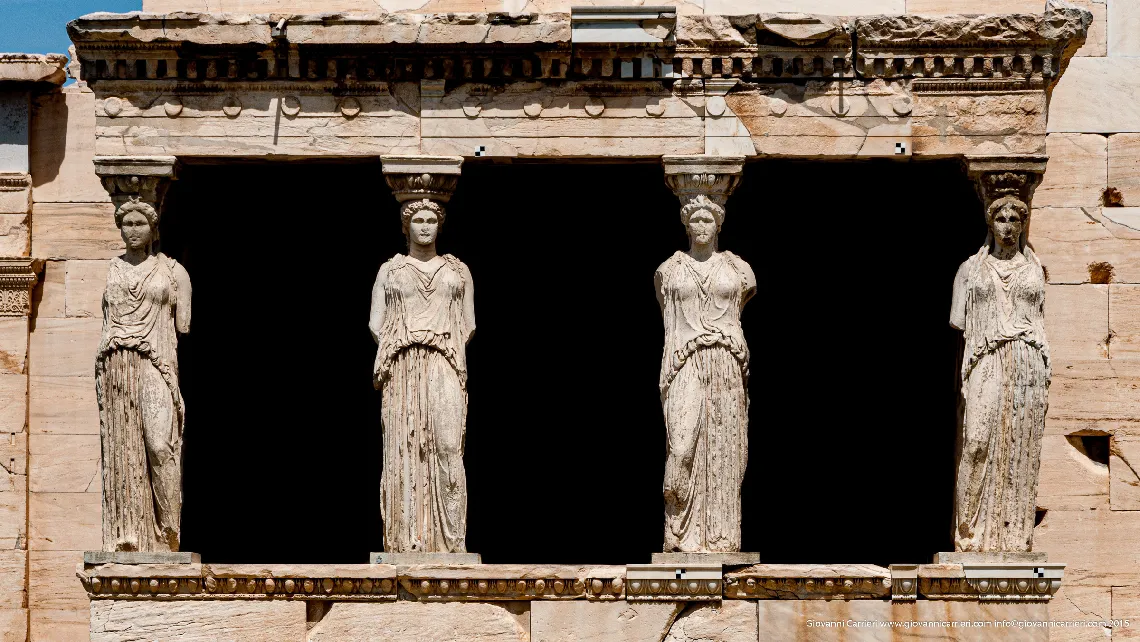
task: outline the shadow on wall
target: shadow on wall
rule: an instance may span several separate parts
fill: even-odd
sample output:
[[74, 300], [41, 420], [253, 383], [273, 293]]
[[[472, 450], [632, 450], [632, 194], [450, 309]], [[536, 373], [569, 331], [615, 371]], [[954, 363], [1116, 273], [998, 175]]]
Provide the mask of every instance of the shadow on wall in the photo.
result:
[[[946, 324], [954, 270], [985, 239], [981, 207], [957, 163], [771, 163], [748, 164], [742, 185], [730, 201], [720, 244], [753, 264], [760, 288], [742, 317], [752, 353], [750, 459], [744, 486], [744, 547], [770, 562], [922, 562], [948, 547], [953, 483], [956, 336]], [[661, 548], [664, 428], [656, 384], [664, 336], [651, 278], [658, 264], [687, 245], [675, 196], [664, 186], [660, 165], [468, 164], [444, 226], [439, 248], [464, 260], [473, 272], [478, 331], [468, 349], [470, 377], [466, 459], [469, 493], [468, 548], [488, 562], [638, 563]], [[383, 544], [379, 514], [380, 398], [369, 377], [376, 349], [366, 328], [372, 282], [380, 263], [404, 249], [397, 207], [374, 162], [342, 164], [187, 165], [168, 195], [162, 230], [163, 248], [185, 264], [194, 282], [194, 326], [179, 348], [187, 408], [183, 545], [209, 561], [362, 563]]]

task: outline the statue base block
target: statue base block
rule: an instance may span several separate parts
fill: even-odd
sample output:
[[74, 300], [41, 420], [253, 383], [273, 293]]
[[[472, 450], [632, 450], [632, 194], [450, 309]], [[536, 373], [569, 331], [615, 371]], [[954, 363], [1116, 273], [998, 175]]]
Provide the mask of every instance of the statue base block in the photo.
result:
[[476, 553], [419, 552], [372, 552], [369, 559], [371, 564], [406, 565], [464, 565], [481, 564], [481, 555]]
[[127, 565], [150, 564], [192, 564], [201, 563], [200, 554], [189, 552], [126, 552], [104, 551], [85, 551], [83, 559], [85, 565], [120, 564]]
[[723, 566], [748, 566], [760, 563], [760, 554], [756, 552], [665, 552], [661, 553], [653, 553], [651, 557], [651, 563], [657, 565], [712, 565], [719, 564]]
[[995, 551], [991, 552], [941, 552], [934, 555], [934, 564], [977, 564], [994, 563], [1017, 564], [1031, 564], [1047, 562], [1047, 554], [1043, 552], [1018, 552]]

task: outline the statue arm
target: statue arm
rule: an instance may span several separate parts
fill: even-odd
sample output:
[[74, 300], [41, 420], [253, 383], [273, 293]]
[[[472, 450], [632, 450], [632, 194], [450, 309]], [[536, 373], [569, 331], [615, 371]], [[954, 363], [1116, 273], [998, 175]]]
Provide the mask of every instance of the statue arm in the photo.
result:
[[190, 331], [191, 315], [191, 300], [192, 292], [190, 279], [188, 273], [182, 265], [176, 262], [173, 269], [173, 274], [177, 291], [175, 306], [175, 325], [178, 333], [185, 334]]
[[476, 328], [473, 298], [473, 279], [469, 269], [466, 265], [461, 263], [461, 273], [465, 284], [462, 305], [462, 310], [465, 332], [464, 343], [469, 342], [473, 336]]
[[379, 271], [373, 287], [369, 323], [369, 329], [376, 343], [379, 344], [380, 340], [380, 334], [383, 328], [386, 309], [385, 288], [388, 274], [389, 264], [385, 263], [381, 267]]
[[663, 315], [664, 313], [664, 277], [662, 272], [663, 266], [657, 270], [654, 275], [654, 284], [656, 297]]
[[757, 286], [756, 276], [748, 263], [741, 259], [737, 258], [740, 273], [743, 280], [743, 289], [741, 301], [741, 309], [756, 294]]
[[958, 330], [963, 330], [965, 325], [966, 311], [966, 292], [968, 288], [968, 278], [971, 264], [971, 260], [967, 260], [960, 265], [953, 282], [953, 286], [950, 319], [950, 326]]

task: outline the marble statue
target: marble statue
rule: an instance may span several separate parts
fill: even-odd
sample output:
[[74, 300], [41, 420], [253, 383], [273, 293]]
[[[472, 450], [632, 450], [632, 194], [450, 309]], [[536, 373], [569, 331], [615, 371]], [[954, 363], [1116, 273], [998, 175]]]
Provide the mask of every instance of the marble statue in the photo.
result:
[[1030, 210], [1024, 195], [1026, 176], [1009, 173], [988, 177], [986, 218], [989, 230], [985, 244], [959, 267], [953, 286], [950, 325], [963, 331], [965, 347], [961, 375], [963, 407], [957, 475], [954, 530], [956, 552], [1030, 551], [1035, 517], [1037, 486], [1051, 372], [1044, 322], [1045, 278], [1042, 265], [1026, 241]]
[[380, 267], [373, 290], [369, 328], [378, 346], [374, 370], [374, 385], [382, 391], [383, 461], [381, 500], [385, 551], [465, 553], [467, 493], [463, 457], [467, 403], [465, 347], [475, 331], [472, 276], [467, 266], [451, 255], [436, 253], [436, 239], [446, 213], [436, 201], [424, 198], [401, 203], [402, 225], [410, 247], [407, 255], [398, 254]]
[[100, 414], [103, 494], [102, 501], [104, 550], [112, 551], [170, 552], [179, 550], [182, 485], [181, 464], [185, 410], [179, 386], [177, 334], [189, 332], [191, 313], [191, 284], [186, 270], [175, 260], [153, 249], [159, 215], [152, 204], [134, 199], [119, 206], [114, 217], [127, 248], [123, 255], [111, 260], [102, 304], [104, 323], [96, 360], [96, 388]]
[[756, 282], [751, 266], [730, 252], [717, 250], [717, 238], [725, 212], [722, 198], [701, 194], [683, 198], [681, 217], [690, 238], [690, 251], [677, 252], [656, 270], [655, 286], [664, 321], [665, 341], [659, 384], [667, 433], [667, 455], [664, 485], [665, 507], [664, 552], [735, 552], [741, 549], [741, 487], [747, 460], [748, 394], [746, 388], [749, 356], [740, 321], [742, 309], [755, 292]]

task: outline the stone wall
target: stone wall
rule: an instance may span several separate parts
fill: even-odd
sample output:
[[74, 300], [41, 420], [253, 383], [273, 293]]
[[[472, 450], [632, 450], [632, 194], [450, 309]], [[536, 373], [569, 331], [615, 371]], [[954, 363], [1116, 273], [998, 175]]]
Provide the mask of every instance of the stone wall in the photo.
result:
[[[1067, 563], [1066, 585], [1049, 607], [1054, 619], [1132, 618], [1133, 627], [1112, 631], [1113, 639], [1140, 638], [1135, 618], [1140, 614], [1140, 416], [1137, 306], [1140, 301], [1140, 155], [1140, 114], [1131, 98], [1139, 90], [1140, 4], [1120, 2], [1083, 3], [1095, 16], [1088, 40], [1070, 63], [1054, 91], [1049, 109], [1047, 151], [1051, 161], [1035, 197], [1031, 238], [1048, 272], [1047, 317], [1054, 362], [1038, 504], [1047, 511], [1035, 533], [1035, 548]], [[1069, 639], [1104, 640], [1105, 632], [1090, 628]]]
[[[1053, 93], [1048, 125], [1049, 168], [1035, 199], [1031, 239], [1048, 271], [1048, 330], [1053, 347], [1053, 382], [1039, 498], [1044, 514], [1036, 534], [1036, 547], [1067, 566], [1065, 586], [1049, 606], [1053, 619], [1131, 618], [1134, 628], [1111, 631], [1113, 638], [1140, 637], [1140, 467], [1140, 217], [1140, 4], [1082, 0], [1095, 17], [1090, 35]], [[93, 172], [95, 97], [77, 86], [33, 98], [30, 165], [32, 181], [31, 256], [44, 261], [30, 319], [0, 320], [0, 389], [3, 393], [4, 438], [0, 442], [0, 462], [27, 462], [7, 470], [0, 497], [0, 639], [73, 640], [87, 637], [91, 606], [74, 573], [83, 551], [100, 548], [99, 446], [92, 363], [101, 322], [99, 305], [107, 259], [121, 251], [109, 201]], [[199, 10], [245, 12], [392, 11], [568, 11], [571, 3], [548, 0], [469, 1], [277, 0], [146, 0], [145, 11]], [[1037, 0], [712, 0], [680, 3], [681, 13], [741, 13], [789, 10], [836, 14], [1041, 12], [1044, 3]], [[333, 638], [342, 618], [357, 617], [348, 607], [338, 610], [315, 631]], [[1105, 640], [1106, 630], [1088, 628], [1065, 639]], [[763, 609], [792, 609], [796, 604], [772, 602]], [[25, 384], [30, 394], [25, 412], [22, 395]]]

